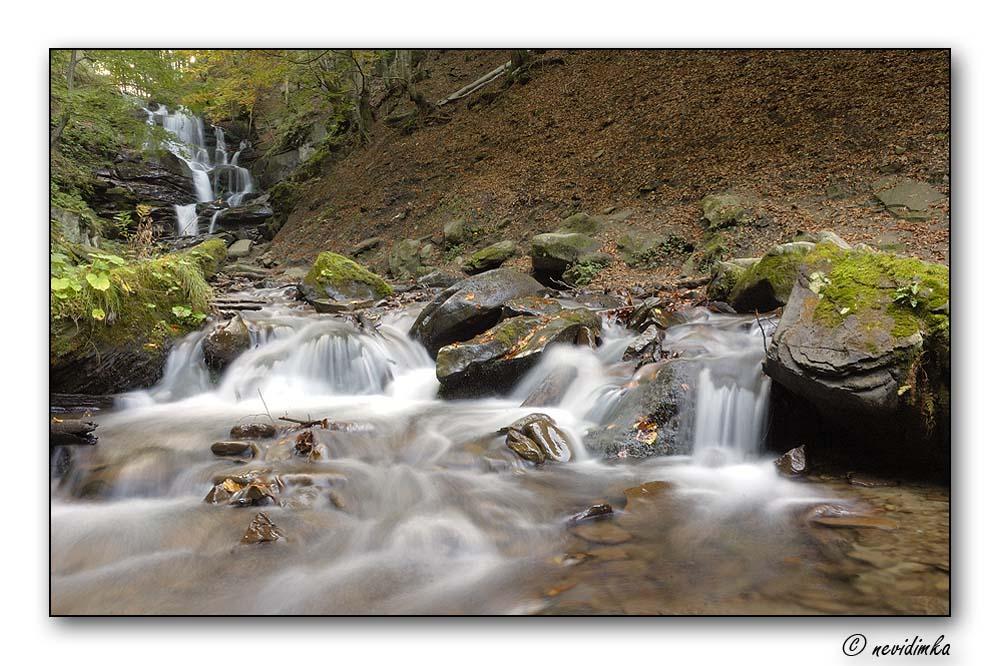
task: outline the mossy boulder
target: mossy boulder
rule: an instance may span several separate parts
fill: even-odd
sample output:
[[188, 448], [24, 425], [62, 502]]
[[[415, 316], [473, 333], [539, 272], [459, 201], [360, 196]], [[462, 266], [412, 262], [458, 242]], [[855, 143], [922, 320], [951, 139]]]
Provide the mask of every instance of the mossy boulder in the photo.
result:
[[444, 241], [447, 246], [458, 246], [464, 243], [470, 239], [472, 235], [472, 228], [466, 221], [459, 219], [446, 223], [443, 228]]
[[533, 237], [530, 244], [530, 254], [532, 261], [533, 271], [538, 275], [547, 279], [560, 279], [565, 271], [574, 265], [597, 252], [600, 246], [596, 240], [584, 234], [571, 232], [555, 232], [539, 234]]
[[434, 271], [432, 264], [435, 250], [431, 244], [412, 239], [404, 239], [394, 243], [389, 254], [389, 272], [395, 279], [415, 279]]
[[707, 221], [709, 230], [715, 230], [745, 223], [751, 219], [752, 215], [749, 203], [745, 198], [730, 192], [724, 192], [708, 195], [702, 199], [701, 204], [703, 218]]
[[774, 246], [758, 261], [741, 272], [735, 281], [726, 300], [739, 312], [765, 312], [784, 305], [787, 301], [801, 266], [805, 265], [805, 258], [816, 246], [814, 242], [796, 241]]
[[333, 252], [322, 252], [317, 257], [312, 267], [299, 285], [299, 290], [303, 297], [311, 303], [330, 300], [345, 303], [377, 300], [392, 294], [392, 288], [384, 279], [349, 258]]
[[539, 294], [544, 288], [541, 284], [526, 274], [506, 268], [499, 268], [472, 276], [444, 289], [420, 312], [409, 333], [420, 341], [434, 356], [442, 346], [459, 341], [467, 340], [487, 330], [500, 321], [502, 306], [511, 299]]
[[576, 344], [594, 340], [600, 335], [601, 319], [589, 309], [564, 309], [551, 316], [519, 316], [504, 320], [487, 331], [465, 342], [458, 342], [441, 348], [437, 355], [436, 371], [443, 396], [470, 397], [504, 392], [512, 388], [525, 372], [535, 365], [548, 345], [561, 343]]
[[728, 261], [716, 262], [711, 281], [707, 288], [707, 295], [710, 300], [717, 301], [726, 301], [743, 275], [760, 261], [760, 258], [738, 258]]
[[642, 229], [631, 229], [622, 233], [617, 242], [618, 253], [628, 266], [640, 268], [654, 268], [660, 266], [672, 255], [681, 256], [694, 251], [694, 246], [678, 235], [658, 233]]
[[603, 230], [604, 225], [603, 220], [599, 217], [590, 215], [584, 212], [580, 212], [571, 215], [562, 220], [560, 224], [559, 231], [573, 233], [578, 233], [590, 235], [596, 234]]
[[917, 259], [863, 249], [845, 250], [830, 243], [820, 243], [804, 257], [779, 325], [768, 348], [765, 371], [793, 395], [818, 409], [824, 420], [826, 432], [838, 434], [825, 443], [819, 442], [809, 451], [857, 468], [872, 467], [909, 468], [941, 476], [948, 464], [950, 444], [950, 359], [949, 268]]
[[472, 254], [463, 264], [462, 269], [466, 274], [475, 274], [500, 267], [506, 260], [514, 256], [516, 252], [516, 244], [510, 240], [504, 240], [481, 249]]
[[225, 259], [226, 247], [223, 241], [214, 238], [187, 250], [137, 262], [128, 262], [100, 254], [92, 254], [87, 262], [72, 266], [53, 261], [50, 354], [50, 388], [53, 393], [109, 394], [150, 386], [160, 377], [165, 359], [173, 340], [201, 327], [211, 307], [212, 289], [205, 280], [216, 272]]

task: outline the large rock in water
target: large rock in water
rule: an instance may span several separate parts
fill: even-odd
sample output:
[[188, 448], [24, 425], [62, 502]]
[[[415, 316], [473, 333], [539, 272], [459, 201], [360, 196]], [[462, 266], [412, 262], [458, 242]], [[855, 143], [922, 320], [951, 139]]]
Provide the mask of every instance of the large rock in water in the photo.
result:
[[608, 459], [637, 458], [670, 455], [682, 455], [691, 453], [687, 440], [680, 436], [683, 427], [692, 427], [685, 419], [692, 419], [695, 413], [695, 398], [692, 388], [698, 385], [697, 378], [698, 366], [688, 359], [678, 358], [643, 366], [632, 381], [628, 390], [612, 404], [608, 413], [602, 420], [604, 425], [587, 433], [583, 443], [589, 450]]
[[206, 363], [210, 369], [222, 370], [251, 346], [251, 335], [249, 329], [241, 316], [237, 314], [224, 324], [216, 327], [205, 339], [202, 346]]
[[322, 252], [318, 256], [309, 272], [298, 286], [300, 292], [305, 299], [311, 303], [324, 303], [330, 300], [340, 303], [377, 300], [392, 294], [392, 289], [388, 283], [380, 277], [347, 257], [331, 252]]
[[815, 407], [823, 420], [824, 440], [808, 445], [810, 457], [860, 467], [907, 468], [927, 474], [946, 477], [950, 445], [950, 358], [949, 271], [946, 266], [869, 250], [844, 250], [824, 242], [806, 257], [808, 268], [799, 275], [766, 355], [765, 372], [793, 395]]
[[519, 297], [535, 295], [543, 291], [544, 287], [530, 276], [510, 269], [501, 268], [482, 273], [463, 280], [440, 292], [437, 297], [420, 312], [409, 333], [419, 340], [434, 356], [442, 346], [469, 339], [493, 327], [501, 319], [501, 307], [505, 302]]
[[536, 363], [549, 345], [560, 343], [576, 344], [596, 339], [601, 329], [601, 319], [592, 311], [581, 308], [562, 310], [551, 316], [520, 316], [505, 320], [494, 327], [470, 340], [447, 345], [438, 351], [436, 370], [442, 393], [447, 396], [469, 397], [507, 391]]

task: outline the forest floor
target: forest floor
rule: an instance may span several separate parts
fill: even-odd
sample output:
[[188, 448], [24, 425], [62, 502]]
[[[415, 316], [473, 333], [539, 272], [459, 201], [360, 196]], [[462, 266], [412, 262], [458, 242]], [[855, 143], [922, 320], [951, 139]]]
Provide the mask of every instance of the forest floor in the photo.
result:
[[[371, 144], [332, 163], [303, 189], [303, 197], [270, 247], [270, 255], [295, 263], [310, 261], [320, 249], [345, 252], [360, 240], [375, 236], [384, 242], [365, 262], [384, 272], [392, 240], [423, 237], [442, 247], [442, 226], [462, 218], [484, 230], [470, 250], [503, 239], [514, 239], [525, 253], [532, 235], [558, 228], [560, 220], [572, 212], [630, 211], [625, 220], [597, 236], [611, 255], [624, 226], [678, 234], [697, 245], [706, 233], [699, 202], [705, 195], [731, 189], [753, 201], [758, 222], [731, 246], [731, 256], [753, 256], [801, 231], [833, 230], [852, 243], [861, 242], [939, 262], [949, 262], [950, 214], [947, 196], [932, 206], [925, 219], [898, 219], [873, 196], [877, 185], [908, 178], [928, 183], [946, 196], [950, 186], [950, 72], [948, 51], [552, 50], [535, 57], [546, 64], [530, 69], [529, 77], [505, 87], [501, 79], [466, 98], [442, 107], [437, 120], [408, 133], [378, 121]], [[509, 51], [431, 51], [421, 65], [430, 75], [416, 87], [434, 102], [507, 61]], [[659, 282], [679, 272], [682, 259], [653, 270], [629, 269], [620, 260], [597, 275], [592, 286], [603, 287]], [[527, 256], [508, 262], [527, 269]], [[442, 252], [441, 264], [458, 260]]]

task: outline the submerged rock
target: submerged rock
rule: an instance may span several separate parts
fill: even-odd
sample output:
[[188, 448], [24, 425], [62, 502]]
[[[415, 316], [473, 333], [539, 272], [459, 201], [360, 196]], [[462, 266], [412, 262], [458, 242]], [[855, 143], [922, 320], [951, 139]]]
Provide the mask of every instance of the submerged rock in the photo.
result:
[[221, 456], [233, 456], [254, 458], [258, 455], [259, 451], [258, 447], [254, 443], [243, 441], [220, 441], [212, 444], [211, 450], [214, 455]]
[[627, 542], [632, 539], [632, 535], [627, 531], [620, 527], [610, 520], [604, 520], [600, 521], [593, 521], [571, 527], [570, 532], [579, 537], [587, 541], [600, 544], [615, 545]]
[[276, 541], [284, 536], [283, 534], [264, 512], [260, 512], [255, 515], [241, 539], [241, 544], [252, 544], [270, 542]]
[[216, 370], [224, 369], [251, 346], [251, 334], [242, 316], [237, 314], [224, 324], [217, 326], [204, 340], [202, 346], [205, 361], [209, 368]]
[[611, 505], [605, 502], [593, 504], [585, 510], [573, 515], [567, 521], [572, 525], [597, 518], [605, 518], [613, 515], [613, 509]]
[[500, 321], [502, 304], [512, 299], [540, 293], [545, 288], [530, 276], [510, 269], [500, 268], [473, 276], [459, 282], [444, 290], [420, 312], [409, 333], [419, 340], [433, 356], [445, 345], [469, 339], [487, 330]]
[[555, 316], [521, 316], [508, 319], [470, 340], [451, 344], [441, 348], [437, 354], [436, 373], [444, 395], [459, 395], [463, 397], [503, 392], [511, 388], [523, 374], [537, 363], [548, 345], [561, 343], [576, 344], [583, 328], [600, 331], [600, 319], [593, 312], [583, 309], [561, 310]]

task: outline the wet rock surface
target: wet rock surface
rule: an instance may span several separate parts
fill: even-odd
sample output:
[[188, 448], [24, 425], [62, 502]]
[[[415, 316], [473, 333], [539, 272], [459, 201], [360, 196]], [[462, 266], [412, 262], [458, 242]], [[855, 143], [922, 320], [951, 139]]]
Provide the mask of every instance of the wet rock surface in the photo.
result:
[[265, 512], [259, 512], [252, 520], [242, 538], [241, 539], [241, 544], [253, 544], [273, 542], [283, 538], [283, 534], [271, 520]]
[[508, 269], [500, 268], [465, 279], [441, 291], [418, 315], [410, 331], [426, 348], [433, 356], [444, 345], [470, 339], [492, 327], [500, 320], [502, 306], [511, 299], [538, 294], [544, 289], [542, 285], [526, 274]]
[[437, 354], [436, 374], [444, 395], [475, 396], [509, 390], [525, 372], [535, 365], [549, 345], [562, 343], [577, 344], [580, 339], [585, 343], [593, 338], [580, 337], [582, 331], [589, 329], [592, 335], [600, 329], [600, 320], [593, 312], [583, 309], [561, 310], [554, 316], [519, 316], [504, 320], [489, 330], [466, 342], [454, 343], [441, 348]]
[[246, 323], [242, 317], [237, 314], [224, 324], [217, 327], [205, 339], [203, 343], [203, 351], [206, 363], [208, 367], [218, 371], [224, 369], [251, 346], [251, 335]]

